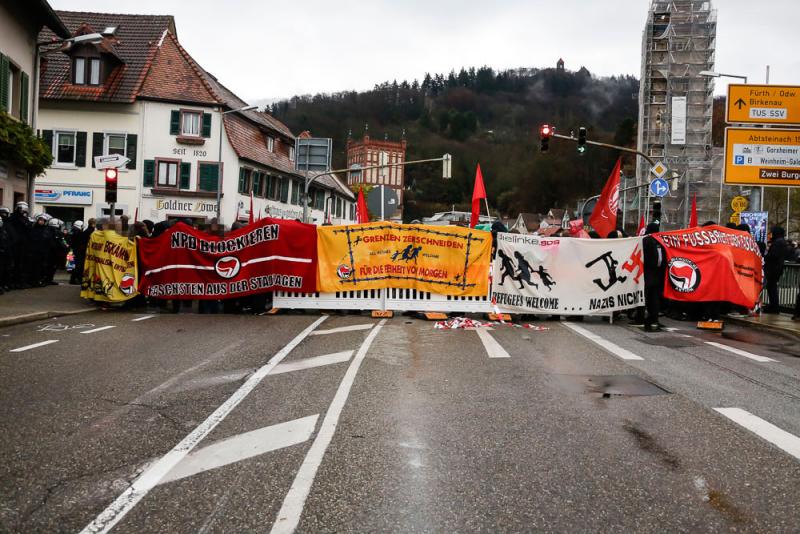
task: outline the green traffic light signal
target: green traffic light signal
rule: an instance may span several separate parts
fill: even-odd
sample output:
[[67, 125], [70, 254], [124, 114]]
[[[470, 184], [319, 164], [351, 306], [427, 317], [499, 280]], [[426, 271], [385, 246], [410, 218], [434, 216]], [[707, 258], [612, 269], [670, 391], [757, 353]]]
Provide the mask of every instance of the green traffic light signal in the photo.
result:
[[577, 148], [578, 153], [580, 154], [584, 154], [586, 151], [586, 146], [584, 145], [579, 145]]
[[580, 127], [578, 133], [577, 148], [578, 154], [584, 154], [586, 151], [586, 141], [587, 131], [585, 127]]

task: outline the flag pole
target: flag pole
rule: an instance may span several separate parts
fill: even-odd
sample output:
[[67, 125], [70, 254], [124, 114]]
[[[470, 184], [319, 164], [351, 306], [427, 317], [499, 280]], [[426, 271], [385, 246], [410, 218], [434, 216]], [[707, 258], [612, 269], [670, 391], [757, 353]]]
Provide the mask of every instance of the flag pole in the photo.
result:
[[485, 196], [484, 198], [485, 204], [487, 211], [487, 216], [491, 219], [490, 211], [489, 210], [488, 200]]

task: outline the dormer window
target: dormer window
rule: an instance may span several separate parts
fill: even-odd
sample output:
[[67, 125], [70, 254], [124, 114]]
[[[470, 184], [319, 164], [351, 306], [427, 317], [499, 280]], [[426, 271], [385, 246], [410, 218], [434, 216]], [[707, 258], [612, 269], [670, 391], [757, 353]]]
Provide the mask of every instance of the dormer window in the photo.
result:
[[73, 59], [73, 83], [76, 85], [100, 85], [100, 78], [101, 62], [99, 58], [91, 58], [77, 57]]

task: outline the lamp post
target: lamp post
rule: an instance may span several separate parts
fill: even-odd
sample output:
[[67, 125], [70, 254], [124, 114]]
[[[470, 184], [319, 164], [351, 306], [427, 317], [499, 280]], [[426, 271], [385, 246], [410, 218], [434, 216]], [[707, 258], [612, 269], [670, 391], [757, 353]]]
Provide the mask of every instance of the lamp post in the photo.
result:
[[216, 210], [217, 225], [221, 224], [221, 176], [222, 156], [223, 116], [230, 113], [248, 111], [258, 108], [254, 105], [250, 105], [241, 108], [220, 112], [219, 129], [219, 143], [218, 156], [217, 179]]

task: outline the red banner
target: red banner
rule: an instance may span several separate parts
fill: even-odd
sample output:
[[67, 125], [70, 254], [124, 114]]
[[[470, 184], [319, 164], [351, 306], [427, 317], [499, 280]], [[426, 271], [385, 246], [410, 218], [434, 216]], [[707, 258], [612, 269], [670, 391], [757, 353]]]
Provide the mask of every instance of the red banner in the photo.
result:
[[749, 233], [715, 225], [711, 226], [652, 234], [665, 248], [667, 265], [664, 296], [671, 300], [694, 302], [723, 301], [750, 308], [755, 307], [762, 285], [762, 260], [757, 244]]
[[177, 299], [221, 299], [238, 297], [275, 290], [309, 293], [316, 291], [317, 252], [316, 247], [316, 227], [294, 221], [266, 218], [220, 237], [201, 232], [183, 223], [178, 223], [156, 238], [138, 240], [139, 254], [140, 293], [148, 297]]

